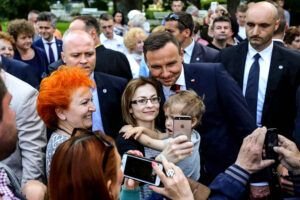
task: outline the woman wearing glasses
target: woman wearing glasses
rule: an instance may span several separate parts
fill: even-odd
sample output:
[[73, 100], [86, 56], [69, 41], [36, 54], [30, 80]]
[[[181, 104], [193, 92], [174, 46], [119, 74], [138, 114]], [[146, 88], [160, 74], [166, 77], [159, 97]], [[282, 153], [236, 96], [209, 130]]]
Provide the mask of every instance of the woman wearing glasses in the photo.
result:
[[[154, 158], [161, 159], [158, 155], [162, 153], [169, 161], [176, 163], [191, 155], [193, 151], [193, 142], [187, 142], [187, 138], [180, 137], [175, 139], [171, 142], [167, 144], [166, 148], [161, 152], [144, 146], [136, 141], [131, 137], [128, 140], [123, 137], [125, 131], [133, 131], [144, 130], [146, 129], [154, 132], [154, 134], [159, 134], [159, 131], [156, 129], [155, 120], [159, 113], [160, 101], [158, 94], [157, 84], [153, 80], [148, 78], [140, 77], [140, 78], [131, 80], [126, 87], [123, 94], [122, 99], [122, 112], [124, 120], [130, 125], [125, 127], [121, 131], [121, 132], [116, 139], [117, 146], [119, 151], [121, 155], [129, 150], [138, 150], [143, 153], [145, 157], [150, 158]], [[151, 195], [152, 191], [148, 187], [148, 185], [146, 185], [141, 188], [141, 195], [142, 199], [146, 199]]]
[[61, 66], [58, 70], [54, 72], [48, 77], [44, 79], [41, 83], [39, 95], [37, 99], [37, 109], [38, 113], [48, 128], [52, 129], [54, 131], [52, 134], [47, 146], [46, 155], [46, 167], [47, 177], [49, 177], [50, 164], [53, 155], [60, 144], [69, 139], [74, 128], [92, 128], [92, 114], [95, 110], [94, 104], [92, 101], [92, 95], [90, 90], [94, 88], [95, 86], [94, 82], [90, 79], [85, 71], [78, 67], [72, 68], [65, 66]]

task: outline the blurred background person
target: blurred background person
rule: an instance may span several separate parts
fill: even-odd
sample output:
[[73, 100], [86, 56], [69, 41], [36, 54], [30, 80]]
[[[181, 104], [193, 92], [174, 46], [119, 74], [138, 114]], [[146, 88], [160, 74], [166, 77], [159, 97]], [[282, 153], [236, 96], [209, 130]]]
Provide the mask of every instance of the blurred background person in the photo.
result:
[[[284, 9], [284, 13], [286, 18], [286, 21], [289, 27], [290, 24], [290, 14], [288, 10]], [[279, 6], [283, 8], [284, 6], [284, 2], [286, 1], [282, 0], [276, 0], [276, 2], [278, 5]]]
[[241, 42], [245, 40], [247, 38], [246, 33], [246, 28], [245, 30], [246, 22], [246, 13], [248, 9], [248, 8], [247, 4], [240, 4], [237, 8], [236, 12], [235, 16], [236, 15], [237, 22], [239, 26], [239, 30], [237, 35], [236, 37], [239, 42]]
[[78, 67], [72, 68], [65, 66], [61, 66], [58, 70], [54, 72], [48, 77], [41, 82], [40, 92], [37, 101], [37, 110], [39, 115], [48, 127], [53, 131], [49, 140], [46, 152], [46, 169], [47, 177], [49, 177], [50, 164], [57, 147], [63, 142], [71, 137], [72, 132], [74, 128], [86, 128], [88, 129], [92, 127], [92, 114], [95, 110], [94, 104], [92, 101], [92, 94], [90, 90], [95, 88], [95, 84], [88, 76], [89, 73]]
[[193, 37], [194, 41], [199, 43], [200, 44], [204, 45], [208, 45], [209, 43], [201, 37], [202, 30], [201, 30], [202, 28], [200, 24], [200, 22], [194, 20], [194, 25], [195, 25], [193, 33]]
[[146, 18], [143, 13], [139, 12], [140, 13], [136, 12], [138, 13], [134, 14], [133, 15], [129, 20], [127, 24], [127, 30], [128, 32], [131, 28], [138, 27], [142, 29], [147, 33], [151, 32], [150, 31], [150, 25], [146, 20]]
[[113, 13], [114, 27], [114, 32], [116, 35], [123, 36], [126, 29], [125, 20], [123, 13], [120, 11], [116, 11]]
[[0, 46], [1, 46], [0, 51], [0, 55], [13, 59], [14, 55], [14, 49], [15, 41], [13, 37], [7, 33], [3, 32], [0, 32], [0, 41], [1, 45]]
[[28, 22], [33, 25], [35, 32], [34, 31], [33, 41], [35, 41], [41, 38], [40, 34], [39, 36], [38, 27], [36, 26], [37, 20], [37, 18], [40, 12], [36, 10], [32, 10], [28, 13], [27, 20]]
[[140, 28], [131, 28], [126, 34], [124, 37], [124, 44], [127, 49], [128, 53], [126, 56], [128, 60], [130, 65], [133, 78], [138, 78], [139, 76], [140, 66], [142, 62], [146, 65], [143, 57], [143, 49], [144, 41], [147, 37], [147, 36], [144, 31]]
[[48, 63], [46, 54], [43, 49], [33, 46], [32, 43], [34, 32], [34, 28], [30, 23], [25, 20], [19, 19], [9, 22], [7, 29], [7, 32], [14, 37], [15, 41], [16, 41], [15, 46], [15, 51], [14, 58], [18, 60], [22, 61], [30, 65], [35, 70], [31, 73], [35, 73], [39, 81], [40, 81], [47, 76], [48, 68], [47, 70]]
[[286, 30], [284, 38], [284, 43], [286, 47], [299, 51], [300, 51], [300, 28], [295, 26], [291, 26], [293, 27], [290, 27]]

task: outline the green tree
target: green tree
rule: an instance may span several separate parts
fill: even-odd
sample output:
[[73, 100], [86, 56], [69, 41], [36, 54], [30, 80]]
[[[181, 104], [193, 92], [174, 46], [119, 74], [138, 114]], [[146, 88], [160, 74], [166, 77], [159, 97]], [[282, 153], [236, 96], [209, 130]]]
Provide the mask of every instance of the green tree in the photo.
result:
[[17, 18], [27, 18], [27, 15], [29, 11], [35, 9], [35, 10], [44, 11], [49, 11], [49, 5], [48, 1], [34, 0], [25, 0], [27, 1], [21, 0], [1, 0], [0, 7], [0, 18], [5, 19], [9, 19], [9, 20]]

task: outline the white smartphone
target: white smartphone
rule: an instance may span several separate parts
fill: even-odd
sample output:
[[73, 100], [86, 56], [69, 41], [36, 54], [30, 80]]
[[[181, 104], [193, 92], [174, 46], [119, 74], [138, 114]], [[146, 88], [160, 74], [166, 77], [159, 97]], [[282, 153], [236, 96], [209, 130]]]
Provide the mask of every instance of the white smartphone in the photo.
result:
[[176, 137], [182, 135], [186, 135], [190, 141], [191, 138], [192, 124], [191, 116], [176, 115], [178, 116], [174, 116], [173, 121], [173, 137]]
[[212, 11], [215, 12], [217, 8], [217, 2], [211, 2], [211, 6], [210, 6]]
[[[161, 185], [160, 184], [160, 180], [156, 173], [154, 171], [152, 167], [152, 161], [154, 161], [154, 160], [125, 153], [122, 158], [122, 162], [121, 169], [123, 172], [125, 177], [145, 183], [157, 186]], [[163, 170], [163, 166], [161, 162], [155, 161], [157, 164], [160, 169]]]

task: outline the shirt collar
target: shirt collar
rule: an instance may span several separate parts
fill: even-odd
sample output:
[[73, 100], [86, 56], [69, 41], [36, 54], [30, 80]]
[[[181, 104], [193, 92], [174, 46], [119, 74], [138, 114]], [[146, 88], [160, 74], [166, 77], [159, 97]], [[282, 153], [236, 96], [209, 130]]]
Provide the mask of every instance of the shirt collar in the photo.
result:
[[[50, 40], [51, 43], [55, 43], [55, 39], [54, 35], [51, 41]], [[42, 39], [43, 43], [49, 43], [48, 41], [43, 38]]]
[[110, 40], [106, 37], [104, 33], [101, 33], [100, 38], [101, 36], [101, 34], [104, 40], [103, 41], [109, 40], [110, 41], [118, 39], [116, 38], [116, 34], [114, 33], [113, 32], [113, 36], [112, 40]]
[[191, 56], [194, 48], [195, 43], [194, 39], [192, 39], [192, 43], [184, 49], [185, 53], [189, 55], [190, 56]]
[[185, 84], [184, 68], [183, 66], [182, 66], [181, 74], [180, 75], [175, 84], [182, 86], [186, 85]]
[[248, 48], [249, 50], [248, 51], [251, 58], [253, 58], [253, 55], [254, 57], [256, 53], [259, 53], [262, 59], [265, 60], [270, 59], [272, 54], [273, 46], [273, 40], [270, 45], [266, 48], [263, 50], [259, 52], [252, 47], [250, 43], [248, 44]]

